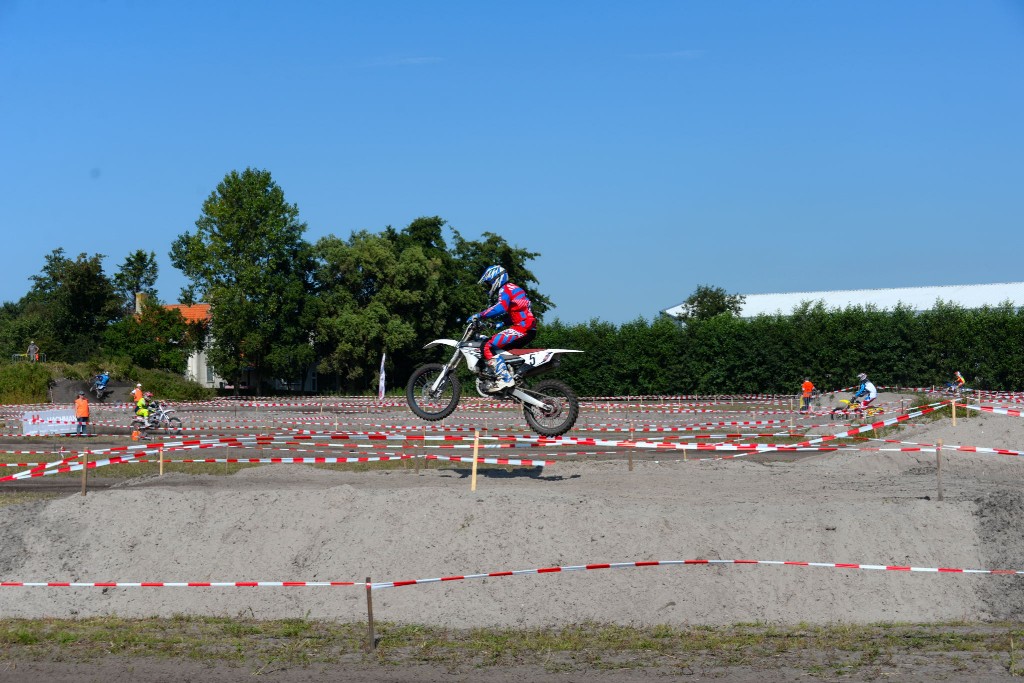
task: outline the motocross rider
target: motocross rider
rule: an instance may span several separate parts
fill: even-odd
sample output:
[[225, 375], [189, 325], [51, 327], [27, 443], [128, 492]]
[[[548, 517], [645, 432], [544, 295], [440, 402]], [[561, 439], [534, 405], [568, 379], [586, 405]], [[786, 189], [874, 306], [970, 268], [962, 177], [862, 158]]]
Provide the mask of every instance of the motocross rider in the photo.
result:
[[154, 395], [150, 392], [145, 392], [141, 398], [136, 403], [136, 415], [144, 419], [144, 427], [148, 428], [151, 426], [149, 418], [150, 412], [149, 405]]
[[[861, 400], [861, 406], [866, 407], [877, 398], [877, 390], [874, 384], [870, 381], [865, 373], [861, 373], [857, 376], [860, 383], [858, 390], [853, 397], [853, 401]], [[866, 398], [861, 399], [862, 396]]]
[[488, 391], [495, 392], [515, 385], [504, 358], [500, 354], [500, 350], [521, 347], [529, 343], [536, 334], [536, 321], [532, 313], [530, 300], [523, 289], [509, 281], [507, 271], [499, 265], [492, 265], [485, 270], [478, 283], [489, 287], [489, 296], [492, 300], [497, 297], [496, 302], [484, 311], [472, 315], [469, 319], [472, 322], [482, 319], [503, 318], [509, 322], [509, 326], [502, 329], [500, 322], [498, 331], [482, 345], [482, 357], [495, 374], [496, 379]]
[[109, 381], [109, 371], [105, 370], [99, 374], [95, 376], [95, 384], [97, 391], [101, 392], [105, 390], [107, 385]]
[[955, 371], [954, 378], [953, 382], [955, 391], [959, 394], [963, 390], [966, 380], [959, 371]]

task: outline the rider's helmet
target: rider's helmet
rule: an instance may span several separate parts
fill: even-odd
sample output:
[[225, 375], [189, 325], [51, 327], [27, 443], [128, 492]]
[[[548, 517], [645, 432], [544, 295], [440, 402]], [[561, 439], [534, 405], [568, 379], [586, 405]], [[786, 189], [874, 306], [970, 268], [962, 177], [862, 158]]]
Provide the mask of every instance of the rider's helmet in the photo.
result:
[[863, 381], [867, 380], [867, 376], [865, 373], [862, 373], [858, 374], [858, 380], [863, 382]]
[[153, 396], [152, 392], [145, 392], [144, 394], [144, 398], [149, 399], [151, 399]]
[[493, 298], [500, 288], [508, 282], [508, 275], [506, 270], [502, 267], [498, 265], [492, 265], [485, 270], [478, 283], [489, 287], [489, 296]]

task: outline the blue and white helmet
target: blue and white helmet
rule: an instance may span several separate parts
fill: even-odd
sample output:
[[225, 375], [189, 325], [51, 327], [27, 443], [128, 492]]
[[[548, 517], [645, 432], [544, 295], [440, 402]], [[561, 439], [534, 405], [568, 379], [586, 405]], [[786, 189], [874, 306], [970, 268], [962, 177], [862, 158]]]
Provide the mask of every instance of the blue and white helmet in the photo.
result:
[[490, 285], [489, 296], [493, 298], [501, 287], [508, 282], [508, 275], [506, 270], [502, 267], [498, 265], [492, 265], [485, 270], [477, 284]]

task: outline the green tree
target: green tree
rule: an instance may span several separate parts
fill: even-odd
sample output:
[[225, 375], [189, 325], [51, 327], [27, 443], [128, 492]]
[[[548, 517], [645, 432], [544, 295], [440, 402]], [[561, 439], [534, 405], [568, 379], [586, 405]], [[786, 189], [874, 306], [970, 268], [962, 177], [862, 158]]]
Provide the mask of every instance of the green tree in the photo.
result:
[[453, 275], [453, 297], [457, 315], [464, 317], [470, 313], [479, 311], [489, 305], [486, 289], [476, 284], [486, 268], [492, 265], [499, 265], [505, 268], [511, 281], [523, 288], [531, 302], [531, 309], [538, 320], [543, 320], [544, 314], [555, 306], [549, 298], [536, 288], [537, 278], [527, 266], [528, 262], [537, 258], [541, 254], [510, 245], [502, 236], [489, 232], [482, 233], [483, 241], [466, 240], [456, 231], [454, 235], [453, 257], [457, 267]]
[[27, 328], [36, 330], [36, 341], [49, 360], [75, 362], [87, 359], [97, 351], [104, 331], [108, 324], [119, 317], [120, 309], [113, 285], [103, 270], [102, 262], [105, 257], [99, 253], [89, 257], [83, 253], [75, 259], [68, 259], [59, 247], [45, 257], [46, 262], [41, 273], [30, 278], [34, 284], [22, 301], [22, 314], [27, 320]]
[[186, 232], [174, 240], [170, 253], [172, 264], [192, 281], [182, 292], [183, 301], [203, 300], [211, 305], [211, 337], [209, 359], [218, 372], [238, 386], [244, 371], [251, 371], [258, 388], [266, 376], [297, 378], [313, 363], [311, 276], [313, 268], [312, 247], [302, 238], [307, 226], [298, 220], [298, 207], [285, 201], [284, 193], [267, 171], [248, 168], [241, 172], [231, 171], [204, 202], [195, 233]]
[[675, 317], [684, 323], [697, 322], [707, 320], [721, 314], [739, 315], [745, 302], [745, 296], [737, 294], [728, 294], [723, 288], [704, 285], [699, 285], [696, 289], [682, 304], [682, 312]]
[[148, 252], [140, 249], [128, 255], [113, 278], [113, 282], [116, 294], [122, 299], [126, 314], [130, 315], [135, 309], [136, 295], [143, 294], [155, 301], [157, 297], [155, 286], [158, 275], [158, 268], [154, 252]]
[[199, 323], [189, 324], [177, 309], [168, 309], [154, 301], [148, 299], [143, 302], [141, 312], [116, 322], [109, 326], [105, 332], [105, 350], [110, 354], [126, 357], [135, 365], [148, 369], [161, 369], [183, 374], [186, 370], [188, 358], [192, 352], [200, 347], [205, 335], [205, 325]]
[[341, 387], [351, 392], [367, 388], [377, 376], [381, 354], [404, 355], [420, 345], [417, 338], [426, 331], [439, 334], [442, 321], [429, 316], [434, 293], [439, 289], [442, 270], [418, 247], [400, 251], [389, 234], [377, 235], [362, 230], [345, 241], [331, 235], [319, 240], [315, 248], [319, 264], [317, 275], [320, 311], [315, 330], [316, 347], [319, 359], [319, 371], [337, 376]]

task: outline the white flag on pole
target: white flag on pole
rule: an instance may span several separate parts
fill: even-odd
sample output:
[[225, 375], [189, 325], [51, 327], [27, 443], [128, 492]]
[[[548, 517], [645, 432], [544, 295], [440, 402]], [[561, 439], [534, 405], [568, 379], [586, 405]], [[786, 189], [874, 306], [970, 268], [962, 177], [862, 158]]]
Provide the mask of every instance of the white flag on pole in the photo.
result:
[[385, 393], [385, 365], [386, 351], [382, 356], [379, 374], [378, 401], [383, 400]]

